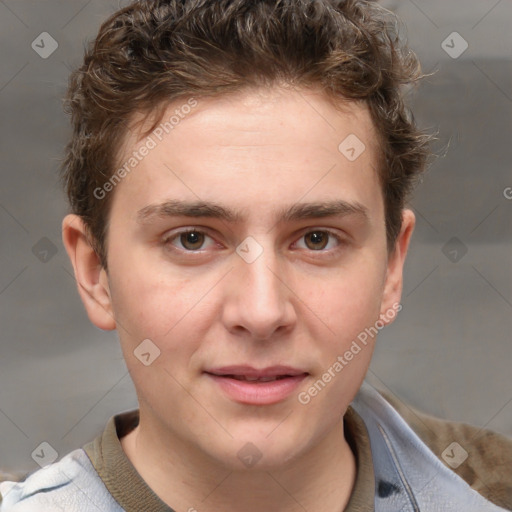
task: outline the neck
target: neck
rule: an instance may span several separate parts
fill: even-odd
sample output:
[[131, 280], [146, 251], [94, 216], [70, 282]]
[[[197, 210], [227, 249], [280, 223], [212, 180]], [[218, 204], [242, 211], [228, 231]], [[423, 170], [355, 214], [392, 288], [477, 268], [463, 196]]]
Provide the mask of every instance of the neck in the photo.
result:
[[343, 434], [343, 419], [321, 439], [320, 443], [290, 462], [275, 468], [239, 470], [234, 470], [189, 446], [186, 442], [167, 433], [165, 439], [141, 422], [138, 427], [120, 440], [123, 450], [140, 475], [162, 501], [175, 510], [210, 512], [221, 510], [225, 512], [254, 512], [262, 510], [285, 512], [342, 512], [348, 503], [356, 478], [356, 465], [355, 458]]

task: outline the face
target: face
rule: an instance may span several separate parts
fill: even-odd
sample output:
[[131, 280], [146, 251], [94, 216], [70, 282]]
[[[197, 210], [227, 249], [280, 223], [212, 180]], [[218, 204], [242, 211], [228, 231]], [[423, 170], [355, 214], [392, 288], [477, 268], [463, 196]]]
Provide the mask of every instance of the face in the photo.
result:
[[[120, 161], [125, 163], [135, 152], [146, 153], [115, 187], [108, 231], [108, 275], [102, 270], [89, 281], [90, 293], [81, 292], [92, 322], [104, 329], [117, 328], [126, 362], [138, 393], [142, 428], [166, 439], [176, 438], [227, 466], [240, 467], [239, 450], [251, 442], [263, 455], [262, 461], [270, 468], [305, 453], [339, 426], [340, 418], [357, 392], [367, 370], [375, 343], [374, 333], [395, 316], [400, 297], [402, 265], [414, 219], [407, 212], [396, 250], [388, 258], [383, 199], [376, 168], [376, 136], [366, 107], [351, 103], [338, 112], [320, 92], [277, 89], [249, 91], [213, 99], [202, 99], [168, 131], [141, 140], [134, 132], [127, 138]], [[171, 106], [162, 119], [169, 120], [181, 104]]]

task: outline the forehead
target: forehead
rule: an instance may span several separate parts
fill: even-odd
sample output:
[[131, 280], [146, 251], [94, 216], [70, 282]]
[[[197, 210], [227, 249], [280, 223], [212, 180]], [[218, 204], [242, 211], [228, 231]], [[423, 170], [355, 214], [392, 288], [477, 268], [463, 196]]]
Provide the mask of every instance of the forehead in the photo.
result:
[[[147, 131], [156, 119], [150, 116], [135, 115], [119, 156], [119, 165], [125, 164], [137, 149], [150, 143], [151, 148], [116, 189], [118, 195], [123, 188], [136, 197], [137, 203], [168, 199], [168, 195], [187, 196], [193, 200], [228, 198], [234, 204], [244, 205], [247, 198], [259, 199], [260, 204], [275, 202], [294, 202], [304, 195], [336, 196], [336, 192], [345, 189], [345, 199], [355, 202], [375, 202], [375, 191], [380, 189], [377, 171], [378, 151], [377, 136], [367, 107], [364, 103], [348, 102], [336, 106], [320, 91], [274, 87], [269, 89], [248, 89], [227, 95], [207, 98], [184, 98], [167, 105], [153, 132]], [[270, 193], [277, 188], [281, 193]]]
[[[332, 145], [343, 141], [347, 135], [356, 135], [363, 140], [367, 150], [376, 158], [380, 151], [377, 134], [366, 103], [359, 101], [335, 101], [317, 88], [305, 89], [281, 86], [266, 87], [248, 87], [239, 91], [212, 97], [199, 97], [187, 96], [167, 104], [160, 104], [152, 112], [144, 113], [135, 112], [131, 117], [119, 156], [123, 157], [149, 134], [159, 143], [172, 137], [165, 137], [171, 133], [176, 137], [181, 130], [183, 136], [191, 135], [197, 144], [203, 143], [205, 135], [212, 143], [229, 145], [233, 140], [233, 129], [238, 138], [246, 138], [249, 146], [256, 134], [260, 141], [266, 134], [270, 141], [274, 140], [276, 126], [282, 136], [289, 135], [287, 143], [295, 141], [299, 145], [306, 139], [314, 143], [321, 139]], [[150, 133], [149, 129], [156, 123], [156, 128]], [[185, 120], [189, 128], [183, 127]]]
[[[370, 150], [378, 150], [376, 132], [366, 103], [361, 101], [334, 100], [317, 88], [304, 89], [285, 86], [274, 86], [267, 88], [246, 88], [236, 92], [212, 97], [183, 97], [167, 105], [161, 104], [152, 112], [146, 114], [134, 113], [129, 124], [130, 129], [125, 139], [124, 149], [129, 148], [141, 141], [153, 122], [158, 118], [157, 133], [163, 131], [162, 136], [174, 131], [187, 120], [188, 125], [193, 124], [202, 131], [195, 134], [199, 137], [204, 134], [210, 135], [207, 130], [213, 128], [218, 138], [216, 142], [230, 142], [232, 135], [226, 132], [231, 127], [237, 129], [239, 137], [245, 134], [248, 139], [257, 131], [260, 137], [267, 133], [269, 137], [273, 137], [272, 129], [277, 121], [278, 125], [284, 129], [288, 128], [288, 134], [298, 141], [303, 137], [310, 138], [316, 134], [328, 135], [333, 141], [339, 140], [352, 125], [363, 139]], [[218, 130], [220, 124], [226, 130]], [[229, 139], [223, 141], [223, 134]], [[244, 124], [240, 132], [240, 122]]]

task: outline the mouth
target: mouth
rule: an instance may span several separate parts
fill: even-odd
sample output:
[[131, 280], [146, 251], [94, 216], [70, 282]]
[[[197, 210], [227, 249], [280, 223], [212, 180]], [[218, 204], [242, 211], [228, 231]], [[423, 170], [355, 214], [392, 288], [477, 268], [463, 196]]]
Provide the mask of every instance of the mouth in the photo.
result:
[[276, 365], [260, 369], [256, 369], [250, 366], [244, 365], [233, 365], [210, 369], [205, 372], [206, 373], [221, 377], [232, 378], [238, 380], [245, 380], [253, 382], [266, 382], [307, 374], [309, 373], [304, 370], [288, 366]]
[[287, 378], [292, 377], [292, 375], [281, 375], [273, 377], [258, 377], [242, 375], [226, 374], [227, 375], [221, 374], [217, 374], [211, 373], [211, 375], [216, 375], [214, 376], [234, 379], [239, 381], [256, 382], [254, 383], [265, 382], [272, 382], [277, 380], [281, 380]]
[[279, 402], [288, 397], [309, 374], [308, 372], [295, 368], [280, 366], [269, 367], [259, 370], [246, 366], [233, 366], [208, 370], [204, 372], [216, 383], [225, 396], [239, 403], [254, 405], [267, 405]]

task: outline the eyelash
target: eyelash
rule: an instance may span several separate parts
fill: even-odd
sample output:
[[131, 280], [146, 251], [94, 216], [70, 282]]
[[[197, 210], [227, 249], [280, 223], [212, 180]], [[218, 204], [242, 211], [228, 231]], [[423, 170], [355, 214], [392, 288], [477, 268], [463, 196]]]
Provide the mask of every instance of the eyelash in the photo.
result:
[[[197, 250], [191, 250], [174, 247], [171, 242], [177, 239], [182, 235], [189, 233], [198, 233], [206, 236], [213, 240], [213, 238], [206, 231], [196, 228], [188, 228], [173, 233], [164, 237], [162, 243], [167, 247], [172, 247], [171, 250], [180, 252], [184, 254], [200, 254], [205, 251], [201, 249]], [[325, 249], [314, 250], [310, 249], [305, 249], [312, 253], [329, 254], [340, 249], [340, 246], [346, 245], [346, 241], [335, 232], [331, 230], [323, 228], [314, 228], [307, 231], [302, 234], [299, 239], [303, 239], [306, 235], [317, 232], [323, 233], [327, 233], [329, 237], [327, 245], [332, 237], [338, 242], [338, 246], [335, 248], [325, 250]]]

